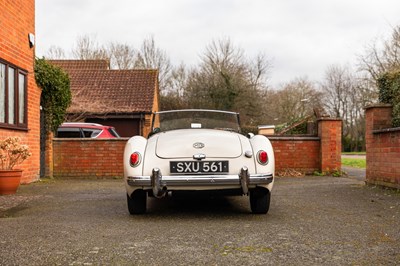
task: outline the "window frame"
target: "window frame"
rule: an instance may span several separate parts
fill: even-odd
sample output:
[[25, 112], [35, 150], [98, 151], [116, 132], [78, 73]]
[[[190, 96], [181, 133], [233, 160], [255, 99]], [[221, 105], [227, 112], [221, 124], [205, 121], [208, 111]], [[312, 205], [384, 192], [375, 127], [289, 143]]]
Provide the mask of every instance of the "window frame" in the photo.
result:
[[[21, 130], [28, 131], [28, 111], [27, 113], [28, 108], [27, 104], [28, 104], [27, 100], [28, 86], [28, 71], [25, 70], [1, 58], [0, 59], [0, 64], [5, 65], [5, 97], [4, 113], [5, 117], [4, 122], [0, 122], [0, 128]], [[14, 71], [14, 124], [10, 124], [9, 121], [9, 70], [11, 67]], [[23, 103], [24, 107], [23, 114], [24, 121], [22, 122], [19, 121], [20, 116], [19, 112], [20, 107], [19, 104], [20, 100], [19, 93], [19, 77], [21, 74], [24, 78], [24, 85], [23, 89], [24, 95]]]

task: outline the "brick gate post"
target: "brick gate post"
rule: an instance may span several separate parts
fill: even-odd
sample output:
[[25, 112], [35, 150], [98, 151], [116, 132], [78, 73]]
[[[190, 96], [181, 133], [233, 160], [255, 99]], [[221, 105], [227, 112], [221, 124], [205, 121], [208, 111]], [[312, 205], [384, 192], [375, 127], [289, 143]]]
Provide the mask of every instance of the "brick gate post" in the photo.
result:
[[391, 135], [390, 131], [384, 132], [383, 130], [388, 129], [392, 127], [392, 105], [386, 104], [375, 104], [367, 106], [365, 109], [366, 119], [366, 130], [365, 134], [366, 142], [366, 161], [367, 165], [366, 170], [366, 183], [398, 188], [400, 187], [400, 171], [395, 172], [397, 168], [398, 170], [400, 149], [399, 147], [400, 141], [396, 143], [399, 134], [394, 131]]
[[341, 171], [341, 164], [342, 132], [342, 120], [338, 118], [322, 118], [318, 120], [318, 135], [320, 138], [320, 168], [322, 172], [326, 172]]
[[50, 133], [47, 133], [45, 143], [45, 171], [44, 176], [47, 177], [53, 177], [53, 168], [54, 170], [53, 161], [54, 163], [53, 154], [53, 141], [54, 135], [52, 132], [48, 132]]

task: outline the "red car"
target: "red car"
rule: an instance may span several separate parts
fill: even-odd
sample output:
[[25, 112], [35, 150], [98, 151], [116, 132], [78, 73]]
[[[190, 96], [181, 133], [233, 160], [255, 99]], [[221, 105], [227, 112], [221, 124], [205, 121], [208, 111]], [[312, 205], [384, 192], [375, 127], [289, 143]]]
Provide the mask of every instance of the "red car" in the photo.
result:
[[72, 122], [68, 122], [62, 124], [57, 130], [56, 137], [61, 138], [119, 138], [120, 136], [116, 131], [114, 127], [93, 123], [84, 123]]

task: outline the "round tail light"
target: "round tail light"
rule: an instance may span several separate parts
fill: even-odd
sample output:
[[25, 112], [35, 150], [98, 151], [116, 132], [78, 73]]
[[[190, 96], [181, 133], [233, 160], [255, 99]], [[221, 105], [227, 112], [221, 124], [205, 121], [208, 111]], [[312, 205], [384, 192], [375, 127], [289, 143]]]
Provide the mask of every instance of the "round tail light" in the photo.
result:
[[261, 151], [258, 152], [257, 157], [258, 162], [262, 165], [266, 165], [268, 162], [268, 155], [266, 151], [261, 150]]
[[131, 154], [130, 159], [130, 165], [133, 167], [135, 167], [140, 164], [140, 157], [141, 157], [139, 153], [137, 152], [135, 152]]

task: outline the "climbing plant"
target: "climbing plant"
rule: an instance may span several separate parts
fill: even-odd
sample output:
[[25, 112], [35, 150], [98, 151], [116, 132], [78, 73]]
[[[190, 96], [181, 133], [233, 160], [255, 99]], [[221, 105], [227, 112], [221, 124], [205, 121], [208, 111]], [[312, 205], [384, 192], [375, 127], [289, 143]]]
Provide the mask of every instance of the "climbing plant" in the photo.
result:
[[395, 72], [389, 72], [385, 73], [378, 78], [379, 96], [379, 101], [383, 103], [391, 104], [393, 106], [392, 119], [392, 127], [400, 127], [400, 70]]
[[45, 118], [45, 126], [47, 131], [56, 131], [59, 125], [63, 123], [66, 111], [71, 102], [70, 80], [67, 73], [63, 72], [60, 68], [52, 65], [43, 58], [42, 59], [36, 58], [34, 70], [36, 83], [42, 90], [41, 101], [41, 105], [43, 109]]

